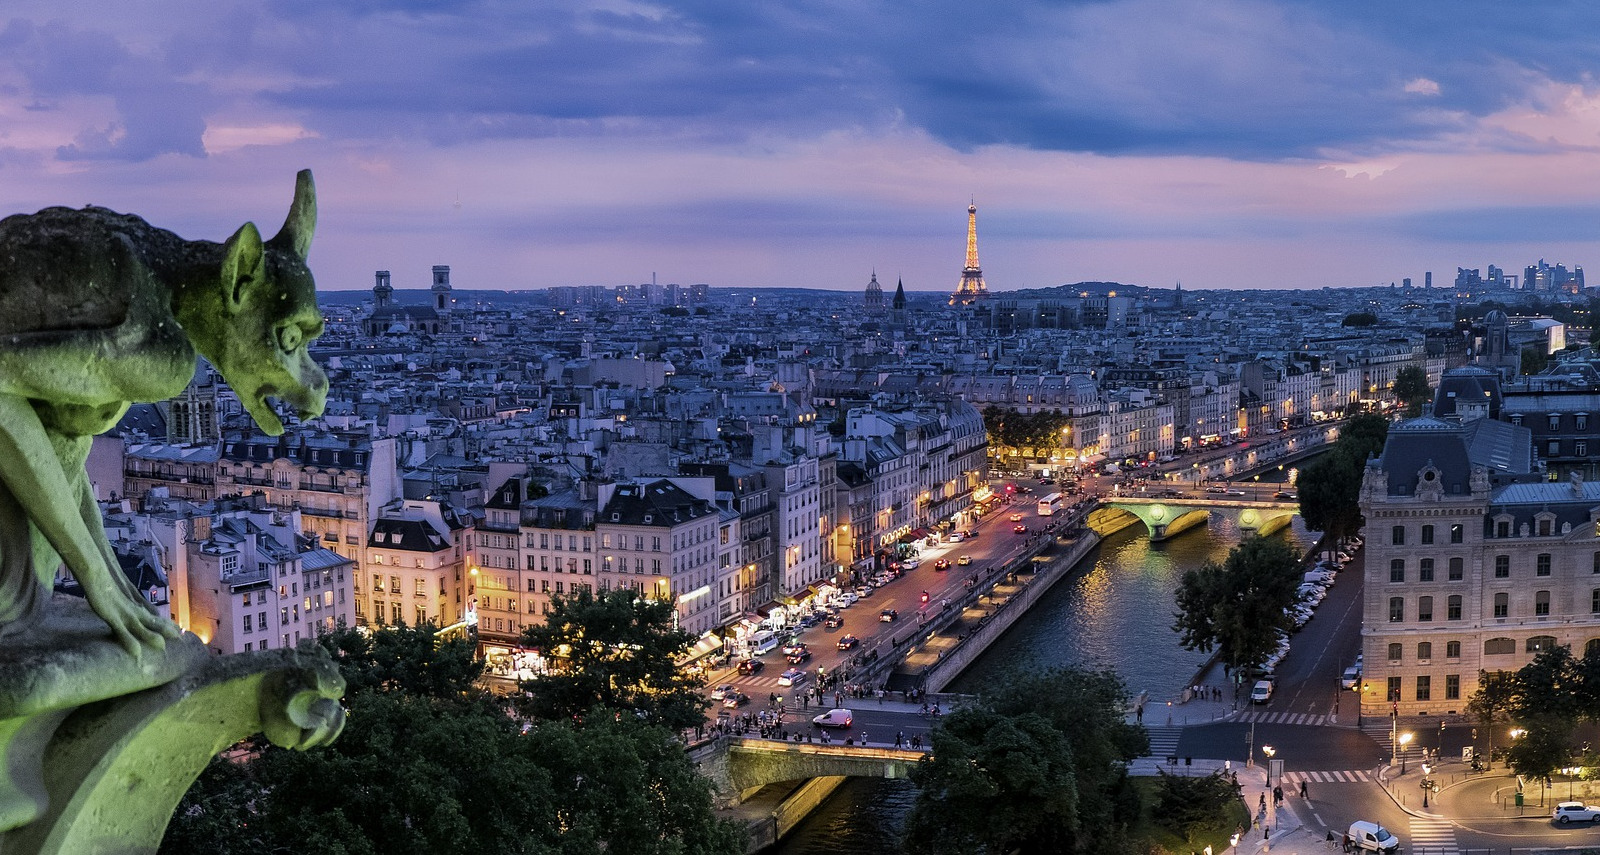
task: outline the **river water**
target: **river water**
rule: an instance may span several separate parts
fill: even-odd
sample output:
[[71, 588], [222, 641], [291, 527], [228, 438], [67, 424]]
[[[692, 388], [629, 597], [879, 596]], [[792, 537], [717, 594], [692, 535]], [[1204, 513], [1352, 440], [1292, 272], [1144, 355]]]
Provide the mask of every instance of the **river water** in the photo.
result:
[[[1039, 603], [950, 686], [949, 691], [974, 692], [1008, 666], [1072, 665], [1111, 669], [1122, 675], [1132, 695], [1148, 692], [1151, 704], [1161, 704], [1177, 695], [1208, 657], [1181, 648], [1171, 627], [1175, 591], [1183, 573], [1209, 560], [1221, 562], [1240, 537], [1235, 524], [1215, 517], [1210, 524], [1182, 533], [1166, 543], [1151, 544], [1142, 526], [1132, 526], [1109, 537], [1087, 556], [1075, 576], [1059, 581]], [[909, 782], [853, 778], [770, 853], [783, 855], [877, 855], [898, 851], [898, 833], [916, 795]], [[1315, 541], [1296, 516], [1292, 527], [1275, 535], [1305, 550]]]

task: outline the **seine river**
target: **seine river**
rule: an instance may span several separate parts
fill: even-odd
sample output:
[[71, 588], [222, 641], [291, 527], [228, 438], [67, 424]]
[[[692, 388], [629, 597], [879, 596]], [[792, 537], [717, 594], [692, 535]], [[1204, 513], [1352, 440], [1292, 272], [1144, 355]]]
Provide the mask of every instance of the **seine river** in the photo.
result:
[[[1204, 527], [1190, 530], [1163, 544], [1151, 544], [1137, 525], [1109, 537], [1084, 561], [1078, 574], [1057, 583], [1042, 601], [951, 686], [950, 691], [973, 692], [1007, 666], [1067, 664], [1110, 668], [1123, 676], [1133, 696], [1146, 691], [1153, 706], [1177, 695], [1207, 657], [1182, 649], [1170, 627], [1174, 592], [1183, 573], [1209, 560], [1221, 561], [1238, 541], [1238, 530], [1229, 522], [1216, 520]], [[898, 850], [898, 833], [916, 794], [908, 782], [853, 778], [778, 846], [767, 851], [780, 855], [877, 855]], [[1292, 528], [1275, 535], [1305, 549], [1314, 542], [1296, 517]]]

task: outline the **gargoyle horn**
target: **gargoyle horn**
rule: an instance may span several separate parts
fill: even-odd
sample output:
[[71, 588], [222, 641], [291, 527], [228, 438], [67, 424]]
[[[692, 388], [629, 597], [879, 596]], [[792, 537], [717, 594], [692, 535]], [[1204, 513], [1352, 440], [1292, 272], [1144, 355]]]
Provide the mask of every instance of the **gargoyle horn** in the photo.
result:
[[301, 260], [306, 259], [315, 228], [317, 218], [315, 189], [311, 171], [307, 169], [298, 172], [295, 194], [290, 211], [283, 226], [269, 243], [290, 247]]

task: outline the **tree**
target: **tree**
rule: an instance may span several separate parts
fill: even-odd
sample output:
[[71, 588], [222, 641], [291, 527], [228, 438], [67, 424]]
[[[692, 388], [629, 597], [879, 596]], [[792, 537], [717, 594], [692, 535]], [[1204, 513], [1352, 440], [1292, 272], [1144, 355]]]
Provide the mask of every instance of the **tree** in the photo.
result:
[[475, 684], [483, 669], [483, 662], [475, 657], [476, 639], [474, 633], [462, 633], [442, 638], [431, 621], [412, 628], [402, 623], [388, 626], [383, 632], [368, 632], [340, 625], [335, 631], [318, 637], [318, 643], [330, 652], [347, 680], [347, 695], [353, 696], [364, 691], [395, 692], [438, 698], [463, 697], [480, 693]]
[[1218, 773], [1201, 776], [1184, 776], [1170, 775], [1162, 770], [1156, 796], [1157, 802], [1153, 811], [1157, 823], [1182, 836], [1191, 844], [1200, 836], [1210, 833], [1223, 833], [1227, 831], [1228, 807], [1239, 799], [1239, 792], [1234, 782]]
[[1340, 538], [1359, 530], [1362, 523], [1359, 504], [1359, 491], [1368, 458], [1381, 452], [1387, 435], [1388, 420], [1381, 416], [1368, 414], [1352, 417], [1342, 430], [1340, 437], [1329, 451], [1303, 469], [1297, 482], [1301, 515], [1307, 527]]
[[1403, 367], [1397, 372], [1393, 388], [1394, 397], [1406, 408], [1405, 415], [1413, 418], [1422, 415], [1425, 405], [1431, 400], [1432, 390], [1429, 385], [1425, 369], [1420, 366], [1410, 365]]
[[1363, 311], [1348, 314], [1342, 321], [1342, 326], [1349, 327], [1369, 327], [1375, 325], [1378, 320], [1377, 316], [1372, 312], [1368, 311]]
[[1232, 549], [1222, 565], [1207, 561], [1200, 568], [1186, 572], [1177, 590], [1173, 629], [1180, 634], [1180, 643], [1187, 649], [1203, 651], [1219, 650], [1219, 658], [1231, 669], [1260, 668], [1273, 653], [1281, 636], [1295, 627], [1287, 611], [1298, 599], [1299, 558], [1295, 551], [1280, 540], [1253, 538]]
[[1149, 749], [1142, 726], [1126, 724], [1127, 691], [1115, 673], [1053, 668], [1038, 674], [1008, 673], [991, 691], [946, 716], [933, 738], [933, 754], [914, 769], [911, 777], [920, 790], [906, 827], [907, 850], [933, 855], [1013, 852], [1111, 852], [1138, 811], [1136, 796], [1127, 784], [1125, 763]]
[[[381, 629], [363, 646], [356, 630], [341, 630], [320, 640], [337, 653], [348, 687], [349, 722], [333, 745], [302, 754], [252, 742], [250, 760], [215, 760], [180, 804], [163, 844], [163, 852], [293, 852], [317, 855], [417, 855], [440, 852], [533, 853], [553, 855], [597, 855], [603, 852], [640, 852], [655, 855], [739, 855], [745, 847], [743, 828], [713, 817], [709, 781], [697, 774], [672, 732], [629, 715], [595, 708], [581, 720], [518, 722], [503, 700], [476, 690], [471, 681], [471, 648], [435, 638], [431, 627]], [[397, 667], [390, 653], [403, 649], [423, 662], [415, 669]]]
[[554, 666], [554, 672], [521, 684], [526, 696], [521, 708], [533, 718], [560, 719], [579, 717], [595, 707], [640, 714], [647, 720], [676, 730], [702, 723], [707, 702], [696, 690], [702, 684], [677, 666], [677, 661], [692, 645], [694, 637], [674, 627], [674, 606], [670, 601], [649, 599], [628, 588], [594, 594], [583, 586], [574, 595], [555, 597], [545, 623], [525, 629], [523, 640], [527, 646], [541, 650]]
[[1511, 707], [1515, 690], [1515, 675], [1504, 671], [1491, 672], [1480, 670], [1478, 688], [1467, 702], [1467, 711], [1489, 735], [1489, 751], [1493, 755], [1493, 726]]
[[1540, 346], [1525, 346], [1520, 353], [1520, 373], [1524, 375], [1535, 375], [1541, 373], [1549, 366], [1549, 354]]

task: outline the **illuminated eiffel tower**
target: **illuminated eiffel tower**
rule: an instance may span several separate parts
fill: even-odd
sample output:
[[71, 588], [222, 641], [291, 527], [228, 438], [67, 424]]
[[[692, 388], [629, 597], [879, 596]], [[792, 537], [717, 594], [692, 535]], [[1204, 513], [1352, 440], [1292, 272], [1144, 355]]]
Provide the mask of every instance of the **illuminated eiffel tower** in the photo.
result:
[[974, 202], [968, 207], [969, 219], [967, 237], [966, 262], [958, 288], [949, 301], [951, 305], [969, 305], [975, 302], [987, 299], [989, 295], [978, 260], [976, 226], [976, 207]]

